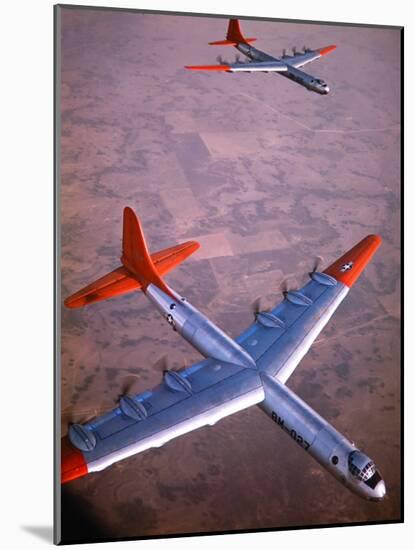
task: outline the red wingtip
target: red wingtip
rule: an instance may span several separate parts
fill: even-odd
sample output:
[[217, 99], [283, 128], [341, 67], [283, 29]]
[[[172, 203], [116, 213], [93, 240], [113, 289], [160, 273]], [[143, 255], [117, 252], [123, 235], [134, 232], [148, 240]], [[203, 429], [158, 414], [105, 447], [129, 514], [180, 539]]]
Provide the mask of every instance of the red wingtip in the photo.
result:
[[230, 67], [226, 65], [207, 65], [205, 66], [185, 66], [185, 68], [190, 70], [209, 71], [217, 71], [230, 72]]
[[382, 241], [380, 236], [376, 235], [368, 235], [355, 246], [325, 270], [325, 272], [333, 277], [340, 282], [351, 288], [367, 265], [381, 244]]
[[329, 54], [331, 52], [336, 49], [337, 46], [335, 45], [330, 45], [319, 49], [319, 52], [321, 56]]
[[61, 483], [64, 484], [87, 474], [88, 472], [87, 464], [81, 451], [73, 447], [69, 441], [67, 436], [61, 439]]

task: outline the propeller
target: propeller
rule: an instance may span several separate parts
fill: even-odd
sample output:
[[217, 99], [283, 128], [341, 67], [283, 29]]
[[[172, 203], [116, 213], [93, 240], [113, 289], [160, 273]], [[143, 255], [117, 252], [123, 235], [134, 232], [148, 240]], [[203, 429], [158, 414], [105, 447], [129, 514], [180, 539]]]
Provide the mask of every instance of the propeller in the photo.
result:
[[[172, 362], [170, 357], [168, 354], [164, 354], [156, 361], [153, 367], [156, 370], [162, 373], [163, 374], [168, 371], [177, 371], [181, 369], [181, 365]], [[184, 361], [184, 369], [186, 365], [186, 361]]]
[[306, 54], [306, 52], [310, 52], [311, 50], [311, 48], [310, 48], [305, 45], [303, 46], [303, 50]]
[[169, 370], [171, 370], [171, 367], [169, 358], [168, 354], [164, 354], [154, 363], [153, 368], [158, 371], [162, 373], [164, 373]]
[[319, 271], [321, 266], [324, 262], [324, 260], [322, 256], [317, 256], [314, 258], [313, 267], [310, 273], [313, 273]]
[[[255, 316], [256, 315], [261, 312], [265, 312], [271, 310], [273, 306], [269, 306], [268, 301], [264, 295], [261, 295], [254, 300], [251, 304], [251, 309]], [[288, 276], [283, 279], [279, 285], [279, 289], [284, 296], [289, 291], [297, 287], [297, 282], [295, 276]]]
[[282, 58], [288, 57], [287, 56], [287, 54], [286, 49], [285, 47], [282, 51]]
[[259, 296], [252, 302], [251, 307], [254, 314], [256, 315], [261, 312], [266, 311], [267, 308], [263, 296]]
[[[289, 277], [284, 278], [281, 283], [280, 285], [280, 289], [283, 295], [285, 296], [289, 291], [294, 289], [295, 285], [293, 282], [293, 278], [288, 276]], [[297, 282], [295, 281], [294, 281], [295, 283]]]
[[[123, 379], [121, 385], [121, 392], [118, 399], [124, 395], [138, 393], [138, 392], [138, 388], [133, 388], [135, 387], [140, 378], [139, 378], [138, 374], [127, 374]], [[136, 389], [137, 391], [133, 390]]]
[[[176, 364], [172, 363], [169, 354], [164, 354], [155, 362], [153, 366], [154, 370], [161, 372], [163, 374], [168, 371], [174, 370], [178, 370], [180, 367]], [[138, 393], [138, 387], [136, 392], [134, 386], [139, 380], [139, 376], [136, 374], [130, 374], [125, 376], [122, 382], [121, 389], [121, 393], [120, 398], [122, 395]]]
[[229, 65], [229, 62], [226, 60], [220, 55], [216, 57], [216, 61], [221, 65]]
[[236, 54], [235, 57], [235, 63], [240, 63], [242, 62], [241, 58], [239, 54]]
[[297, 55], [297, 48], [295, 45], [293, 48], [292, 46], [292, 51], [294, 56]]

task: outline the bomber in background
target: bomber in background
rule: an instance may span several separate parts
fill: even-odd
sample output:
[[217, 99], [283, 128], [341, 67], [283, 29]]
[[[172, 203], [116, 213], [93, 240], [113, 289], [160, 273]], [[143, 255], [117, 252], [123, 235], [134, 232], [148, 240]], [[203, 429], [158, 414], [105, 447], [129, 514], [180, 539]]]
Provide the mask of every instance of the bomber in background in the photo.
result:
[[242, 33], [238, 19], [230, 19], [229, 21], [226, 39], [208, 43], [212, 45], [221, 46], [233, 46], [249, 59], [243, 63], [238, 57], [234, 63], [224, 62], [221, 57], [217, 58], [219, 65], [207, 65], [185, 66], [186, 69], [205, 71], [221, 71], [229, 73], [249, 73], [254, 72], [277, 73], [303, 86], [308, 90], [323, 95], [328, 94], [330, 89], [325, 81], [300, 70], [303, 66], [327, 54], [336, 49], [335, 44], [313, 50], [304, 46], [302, 53], [293, 48], [293, 55], [288, 55], [285, 50], [280, 58], [272, 56], [251, 46], [250, 42], [254, 42], [257, 38], [245, 38]]
[[282, 302], [270, 311], [256, 307], [254, 323], [234, 340], [163, 281], [162, 277], [198, 249], [199, 243], [191, 241], [152, 254], [148, 251], [141, 225], [133, 210], [127, 207], [124, 212], [121, 266], [66, 299], [65, 306], [75, 308], [140, 289], [159, 311], [170, 326], [206, 358], [202, 361], [178, 371], [165, 368], [162, 382], [155, 388], [138, 394], [124, 393], [116, 408], [83, 424], [72, 424], [62, 441], [61, 454], [61, 479], [65, 483], [92, 472], [100, 471], [114, 463], [151, 448], [161, 446], [172, 439], [203, 426], [216, 424], [217, 420], [256, 404], [303, 449], [313, 457], [341, 483], [361, 497], [374, 501], [382, 500], [386, 493], [385, 483], [372, 460], [289, 389], [285, 384], [314, 341], [358, 278], [382, 242], [379, 236], [368, 235], [323, 272], [315, 268], [310, 274], [310, 280], [302, 289], [285, 291]]

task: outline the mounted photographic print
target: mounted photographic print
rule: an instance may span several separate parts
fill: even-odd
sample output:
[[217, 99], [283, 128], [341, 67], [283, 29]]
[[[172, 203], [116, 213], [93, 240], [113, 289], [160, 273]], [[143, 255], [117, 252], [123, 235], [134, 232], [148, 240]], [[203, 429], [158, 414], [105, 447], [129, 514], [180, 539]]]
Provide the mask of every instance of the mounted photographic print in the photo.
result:
[[401, 383], [401, 172], [402, 28], [98, 8], [59, 5], [55, 8], [56, 284], [56, 381], [55, 542], [60, 544], [394, 522], [402, 522]]

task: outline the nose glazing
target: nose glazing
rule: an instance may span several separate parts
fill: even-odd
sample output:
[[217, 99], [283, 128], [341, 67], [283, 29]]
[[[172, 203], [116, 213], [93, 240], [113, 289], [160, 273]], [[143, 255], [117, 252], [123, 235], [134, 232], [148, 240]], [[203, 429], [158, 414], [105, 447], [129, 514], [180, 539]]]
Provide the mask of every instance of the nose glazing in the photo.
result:
[[386, 494], [386, 488], [384, 480], [381, 479], [377, 484], [375, 487], [373, 491], [373, 495], [372, 500], [379, 501], [383, 500]]

